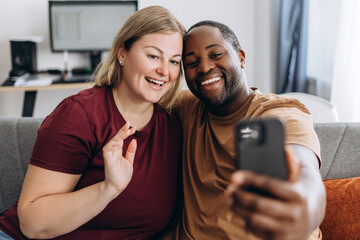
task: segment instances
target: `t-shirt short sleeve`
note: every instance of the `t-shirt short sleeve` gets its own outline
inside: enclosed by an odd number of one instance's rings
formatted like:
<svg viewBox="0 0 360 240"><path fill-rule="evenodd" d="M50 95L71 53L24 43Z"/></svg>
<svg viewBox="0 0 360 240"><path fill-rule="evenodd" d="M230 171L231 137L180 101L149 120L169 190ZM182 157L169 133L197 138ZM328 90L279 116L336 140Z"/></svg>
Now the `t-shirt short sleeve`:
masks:
<svg viewBox="0 0 360 240"><path fill-rule="evenodd" d="M59 104L57 108L45 119L39 129L30 160L30 164L50 170L73 174L81 174L88 164L92 157L93 136L91 133L88 118L86 112L81 105L72 98L67 98Z"/></svg>
<svg viewBox="0 0 360 240"><path fill-rule="evenodd" d="M296 144L304 146L308 148L314 152L320 160L320 146L318 138L316 133L313 127L313 123L311 115L304 112L296 108L276 108L268 110L263 113L262 117L275 117L279 118L283 120L285 124L285 144Z"/></svg>
<svg viewBox="0 0 360 240"><path fill-rule="evenodd" d="M313 126L312 116L308 110L302 103L295 99L272 94L263 95L256 90L254 93L255 96L249 108L248 117L254 118L255 117L273 117L283 119L285 126L285 144L295 144L305 146L314 152L317 156L319 160L321 160L320 145L319 140Z"/></svg>

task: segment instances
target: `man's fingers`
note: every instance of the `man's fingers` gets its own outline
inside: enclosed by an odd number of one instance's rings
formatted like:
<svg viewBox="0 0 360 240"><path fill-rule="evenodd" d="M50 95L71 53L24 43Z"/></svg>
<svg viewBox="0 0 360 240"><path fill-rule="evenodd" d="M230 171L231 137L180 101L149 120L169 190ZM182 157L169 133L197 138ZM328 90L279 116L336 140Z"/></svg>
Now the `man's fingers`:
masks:
<svg viewBox="0 0 360 240"><path fill-rule="evenodd" d="M252 207L248 207L240 205L235 204L232 209L239 216L245 221L246 229L250 231L254 234L265 239L277 239L273 238L273 234L281 229L283 221L287 222L284 217L282 222L274 219L274 216L266 214L266 213L259 211L255 209L251 209Z"/></svg>
<svg viewBox="0 0 360 240"><path fill-rule="evenodd" d="M246 224L246 228L252 232L254 234L263 239L280 239L278 235L284 231L286 231L286 226L280 222L272 218L262 214L253 214L255 215L251 215L251 217L245 218Z"/></svg>
<svg viewBox="0 0 360 240"><path fill-rule="evenodd" d="M135 155L135 154L137 147L137 143L135 139L133 139L128 146L125 156L126 159L132 163L133 163Z"/></svg>
<svg viewBox="0 0 360 240"><path fill-rule="evenodd" d="M248 217L247 215L243 215L245 209L247 214L254 214L259 213L265 215L270 216L281 219L287 219L292 220L293 215L288 213L292 211L293 205L289 206L283 202L273 198L260 196L258 194L246 191L246 190L239 189L234 191L232 195L233 201L231 207L235 212L243 217Z"/></svg>
<svg viewBox="0 0 360 240"><path fill-rule="evenodd" d="M271 177L264 175L254 173L250 171L243 170L239 170L234 173L231 177L231 181L239 187L246 189L247 188L253 188L263 191L261 192L266 192L280 199L287 200L299 199L299 194L293 189L293 185L289 182Z"/></svg>

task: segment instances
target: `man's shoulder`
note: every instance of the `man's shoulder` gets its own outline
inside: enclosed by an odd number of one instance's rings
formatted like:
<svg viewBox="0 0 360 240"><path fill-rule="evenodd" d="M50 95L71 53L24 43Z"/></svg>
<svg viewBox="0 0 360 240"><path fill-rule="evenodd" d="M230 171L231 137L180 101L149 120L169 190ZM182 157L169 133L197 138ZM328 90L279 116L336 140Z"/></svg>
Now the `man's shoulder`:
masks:
<svg viewBox="0 0 360 240"><path fill-rule="evenodd" d="M183 118L183 117L193 113L196 109L199 104L200 104L201 106L202 102L188 90L183 90L179 95L176 100L175 108L175 113L181 117L179 118Z"/></svg>
<svg viewBox="0 0 360 240"><path fill-rule="evenodd" d="M247 115L248 116L260 116L266 112L268 111L287 108L288 109L296 109L306 114L310 114L309 110L305 107L305 105L300 102L296 99L288 97L282 96L272 93L266 94L262 94L260 91L256 90L254 92L254 98L253 98L248 110Z"/></svg>
<svg viewBox="0 0 360 240"><path fill-rule="evenodd" d="M177 99L177 103L180 105L183 105L190 102L195 102L200 100L192 94L190 90L183 90L179 95Z"/></svg>

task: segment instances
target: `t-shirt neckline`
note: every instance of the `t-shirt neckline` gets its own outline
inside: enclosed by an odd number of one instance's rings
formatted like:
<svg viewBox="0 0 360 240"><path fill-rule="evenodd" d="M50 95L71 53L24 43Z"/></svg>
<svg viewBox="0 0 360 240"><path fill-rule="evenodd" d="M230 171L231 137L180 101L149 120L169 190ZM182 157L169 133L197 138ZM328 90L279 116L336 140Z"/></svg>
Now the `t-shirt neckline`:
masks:
<svg viewBox="0 0 360 240"><path fill-rule="evenodd" d="M136 130L134 136L139 137L143 136L148 135L148 134L154 123L156 115L158 111L159 106L155 102L152 115L149 121L142 130ZM113 110L121 122L121 126L123 126L126 122L126 121L121 113L117 107L115 102L113 93L111 87L108 87L109 94L111 98L111 102Z"/></svg>

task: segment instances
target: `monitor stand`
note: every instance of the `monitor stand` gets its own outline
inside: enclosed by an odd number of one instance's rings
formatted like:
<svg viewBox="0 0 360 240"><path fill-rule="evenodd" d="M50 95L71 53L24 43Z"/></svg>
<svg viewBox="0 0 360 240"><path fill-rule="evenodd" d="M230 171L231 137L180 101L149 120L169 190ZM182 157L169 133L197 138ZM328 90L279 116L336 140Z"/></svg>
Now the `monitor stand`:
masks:
<svg viewBox="0 0 360 240"><path fill-rule="evenodd" d="M102 53L101 51L92 51L90 52L91 68L91 72L93 72L97 66L101 61L101 57Z"/></svg>

